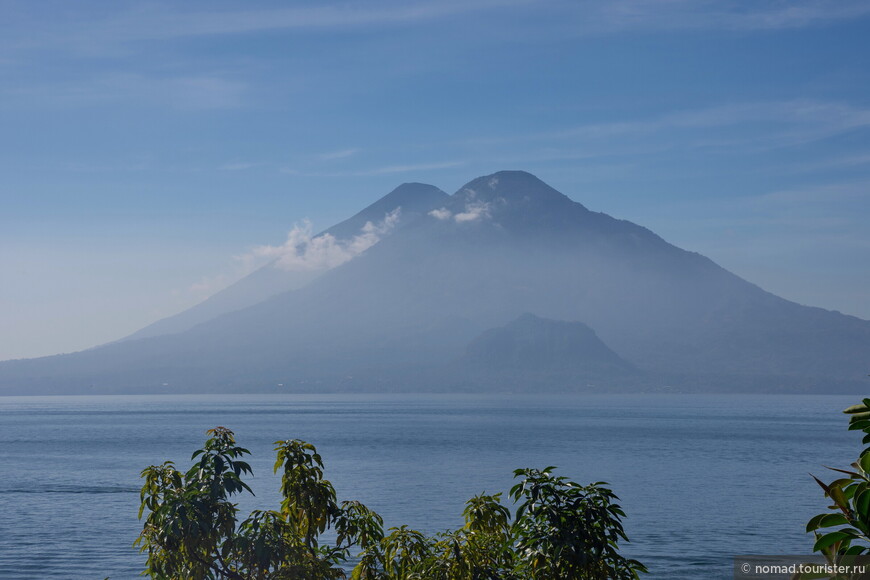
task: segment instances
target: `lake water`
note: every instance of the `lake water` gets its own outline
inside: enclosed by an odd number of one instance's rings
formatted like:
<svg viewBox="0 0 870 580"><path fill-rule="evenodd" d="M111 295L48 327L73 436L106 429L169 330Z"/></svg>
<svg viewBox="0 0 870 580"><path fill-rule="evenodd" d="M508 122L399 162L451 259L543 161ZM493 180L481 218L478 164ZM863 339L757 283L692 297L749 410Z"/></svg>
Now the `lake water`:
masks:
<svg viewBox="0 0 870 580"><path fill-rule="evenodd" d="M841 409L858 402L854 396L513 396L271 395L233 396L0 397L0 579L137 578L145 559L131 546L142 524L137 520L139 473L145 466L171 459L186 468L191 452L202 444L205 429L221 424L234 430L240 444L252 450L254 496L238 500L244 516L253 509L278 507L278 478L271 474L274 440L296 438L314 443L323 456L327 474L342 499L359 499L384 516L386 525L406 524L429 533L460 525L464 501L478 492L508 491L514 468L556 465L562 474L581 482L608 481L627 512L626 528L631 541L623 550L648 565L651 578L731 578L731 557L736 554L809 554L813 540L803 532L806 521L829 504L808 473L831 479L822 465L845 467L858 456L861 437L849 431Z"/></svg>

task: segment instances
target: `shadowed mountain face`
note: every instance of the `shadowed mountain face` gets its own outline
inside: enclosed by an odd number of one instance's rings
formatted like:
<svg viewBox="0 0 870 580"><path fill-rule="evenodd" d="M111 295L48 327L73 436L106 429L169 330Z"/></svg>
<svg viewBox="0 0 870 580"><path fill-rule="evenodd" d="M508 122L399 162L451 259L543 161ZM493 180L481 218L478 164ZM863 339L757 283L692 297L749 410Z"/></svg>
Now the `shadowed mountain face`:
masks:
<svg viewBox="0 0 870 580"><path fill-rule="evenodd" d="M521 388L564 390L565 385L583 385L593 374L599 388L609 380L615 388L653 389L666 385L683 390L863 392L870 345L870 322L785 301L727 272L703 256L676 248L641 226L588 210L526 172L502 172L474 180L449 197L435 194L405 223L359 256L321 275L305 286L216 317L173 335L118 343L71 355L0 364L0 388L9 393L26 389L118 391L234 391L282 389L361 389L384 390L501 389L505 373L473 371L474 381L468 382L469 357L485 338L506 332L527 342L525 352L555 352L552 340L560 331L557 321L583 322L598 335L595 343L581 326L566 327L565 342L586 347L567 350L539 368L524 366ZM592 343L617 356L609 372L567 363L571 351L580 361ZM482 333L513 321L526 312L550 321L523 318L468 345Z"/></svg>
<svg viewBox="0 0 870 580"><path fill-rule="evenodd" d="M454 376L447 379L456 384L463 384L467 390L488 388L495 384L503 391L521 391L538 388L556 391L627 392L646 384L646 377L601 341L593 330L584 323L545 319L526 313L506 325L487 330L472 340L453 369Z"/></svg>
<svg viewBox="0 0 870 580"><path fill-rule="evenodd" d="M582 323L543 319L530 314L525 314L505 326L488 330L470 342L463 360L468 364L482 369L514 372L522 370L538 371L557 370L574 370L593 373L605 376L615 371L634 371L633 367L601 341L592 329Z"/></svg>

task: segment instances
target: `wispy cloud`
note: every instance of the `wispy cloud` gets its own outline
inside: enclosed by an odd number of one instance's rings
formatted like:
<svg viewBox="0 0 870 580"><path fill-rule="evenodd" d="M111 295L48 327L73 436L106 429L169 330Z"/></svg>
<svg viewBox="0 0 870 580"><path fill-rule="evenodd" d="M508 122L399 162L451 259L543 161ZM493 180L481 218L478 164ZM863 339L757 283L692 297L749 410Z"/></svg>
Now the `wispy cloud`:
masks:
<svg viewBox="0 0 870 580"><path fill-rule="evenodd" d="M290 167L282 167L278 170L283 174L311 177L369 177L405 173L410 173L424 171L453 168L465 165L466 161L451 161L449 162L424 163L401 165L392 165L367 169L344 171L312 171Z"/></svg>
<svg viewBox="0 0 870 580"><path fill-rule="evenodd" d="M441 221L449 220L451 219L457 223L463 223L479 221L491 217L491 204L487 202L477 201L468 201L462 212L454 213L445 207L429 211L429 215Z"/></svg>
<svg viewBox="0 0 870 580"><path fill-rule="evenodd" d="M361 176L380 175L421 171L451 168L464 165L465 161L450 161L446 162L426 163L402 165L394 165L358 172L355 174Z"/></svg>
<svg viewBox="0 0 870 580"><path fill-rule="evenodd" d="M277 168L280 173L297 176L312 177L372 177L386 175L443 169L457 167L467 164L463 161L456 161L452 162L424 163L415 164L386 166L367 169L340 171L321 171L313 168L309 165L303 164L303 168L284 166Z"/></svg>
<svg viewBox="0 0 870 580"><path fill-rule="evenodd" d="M149 156L145 156L135 159L113 163L96 163L68 162L63 164L63 169L74 172L81 173L99 173L122 172L139 172L157 169L152 158Z"/></svg>
<svg viewBox="0 0 870 580"><path fill-rule="evenodd" d="M756 0L749 2L733 0L610 0L598 2L583 2L575 5L576 11L584 11L587 16L582 32L593 34L611 33L630 30L722 30L753 31L793 29L826 24L834 21L858 18L870 15L870 5L862 0L798 0L787 2L776 0Z"/></svg>
<svg viewBox="0 0 870 580"><path fill-rule="evenodd" d="M120 27L133 37L148 38L176 36L243 34L273 30L351 28L402 24L433 20L475 11L502 8L506 6L523 3L518 0L467 0L463 2L456 1L402 2L371 2L361 5L348 2L316 5L301 7L252 10L211 10L207 12L168 13L157 9L137 11L117 21Z"/></svg>
<svg viewBox="0 0 870 580"><path fill-rule="evenodd" d="M223 272L210 276L204 276L187 287L186 291L174 290L175 295L189 295L197 301L205 299L271 262L272 267L289 272L297 272L317 275L353 259L377 243L394 229L401 217L401 208L396 208L377 223L367 222L351 239L338 239L329 234L314 235L312 224L307 219L296 225L289 231L285 242L277 246L265 245L255 247L249 252L233 256L232 264Z"/></svg>
<svg viewBox="0 0 870 580"><path fill-rule="evenodd" d="M465 210L453 216L454 220L458 223L478 221L490 217L490 211L491 207L489 203L477 201L466 204Z"/></svg>
<svg viewBox="0 0 870 580"><path fill-rule="evenodd" d="M822 170L860 168L863 166L870 166L870 152L864 152L855 154L845 154L807 163L792 163L787 166L788 170L801 173L814 172Z"/></svg>
<svg viewBox="0 0 870 580"><path fill-rule="evenodd" d="M317 159L321 161L328 161L348 158L353 156L357 154L361 151L359 148L348 148L344 149L323 153L317 156Z"/></svg>
<svg viewBox="0 0 870 580"><path fill-rule="evenodd" d="M181 297L188 295L198 302L205 299L226 288L250 274L263 265L263 261L252 253L244 253L232 256L231 262L224 267L223 271L213 275L203 276L186 288L186 292L179 289L173 290L173 295ZM164 313L163 316L169 315Z"/></svg>
<svg viewBox="0 0 870 580"><path fill-rule="evenodd" d="M304 221L301 225L297 225L289 232L285 243L279 246L259 246L250 253L253 257L273 259L276 268L288 271L307 271L328 270L349 261L377 243L381 238L392 230L400 219L401 208L397 208L385 216L380 223L367 222L357 235L348 240L341 240L328 233L314 237L310 221Z"/></svg>
<svg viewBox="0 0 870 580"><path fill-rule="evenodd" d="M439 220L445 220L450 219L453 215L451 211L446 208L442 207L442 208L431 210L429 213L429 215Z"/></svg>
<svg viewBox="0 0 870 580"><path fill-rule="evenodd" d="M38 14L34 12L28 25L32 33L26 36L14 34L14 29L6 36L5 44L16 49L42 49L50 47L70 49L86 54L99 54L119 45L128 45L135 42L177 38L252 34L274 31L323 31L384 26L398 26L429 22L478 11L495 10L518 4L529 4L531 0L459 0L431 1L420 2L374 1L363 4L348 2L317 3L306 6L233 9L221 9L215 6L205 10L186 9L184 4L141 4L132 9L117 11L99 20L83 16L77 21L73 12L68 19L47 22L38 27Z"/></svg>
<svg viewBox="0 0 870 580"><path fill-rule="evenodd" d="M800 206L805 207L819 205L834 211L845 209L842 204L848 202L862 201L870 207L870 179L852 182L838 183L829 183L774 191L748 198L747 201L757 207L770 207L793 208Z"/></svg>
<svg viewBox="0 0 870 580"><path fill-rule="evenodd" d="M123 103L154 104L187 110L211 110L241 107L247 87L244 83L211 75L165 76L152 76L128 73L102 75L73 82L62 82L4 90L0 88L0 99L38 106L76 107L119 102Z"/></svg>
<svg viewBox="0 0 870 580"><path fill-rule="evenodd" d="M263 162L231 162L220 166L219 169L223 171L242 171L265 165Z"/></svg>
<svg viewBox="0 0 870 580"><path fill-rule="evenodd" d="M827 243L832 240L850 240L861 247L870 245L870 236L864 219L870 209L870 180L831 182L769 191L755 195L714 199L697 199L670 203L658 208L659 216L651 218L662 232L673 231L694 232L691 237L697 240L708 240L709 246L701 250L716 253L719 246L732 245L743 248L748 254L760 250L760 246L752 246L758 239L799 241L800 246Z"/></svg>
<svg viewBox="0 0 870 580"><path fill-rule="evenodd" d="M786 129L774 135L780 141L784 135L790 135L799 140L814 139L870 125L870 109L858 108L842 103L800 100L766 102L734 103L668 113L651 119L580 126L567 130L545 134L540 137L574 137L599 138L656 133L677 130L699 130L749 124L781 125Z"/></svg>
<svg viewBox="0 0 870 580"><path fill-rule="evenodd" d="M13 28L7 32L5 43L14 49L56 47L98 53L117 45L160 39L251 34L275 31L321 31L390 26L404 26L435 21L476 12L499 11L525 5L537 15L550 13L550 19L541 20L551 30L555 21L573 35L600 35L639 30L661 31L714 29L719 30L758 31L802 28L870 16L870 4L863 0L755 0L748 2L741 0L557 0L546 4L529 0L434 0L411 2L374 0L363 4L348 2L319 3L305 6L233 9L210 8L206 10L185 9L185 4L141 4L132 9L116 11L99 20L83 16L77 21L74 12L67 19L45 22L38 28L39 14L33 13L27 27L36 34L18 35ZM524 22L531 34L534 19Z"/></svg>
<svg viewBox="0 0 870 580"><path fill-rule="evenodd" d="M203 277L198 281L192 284L188 288L188 292L192 294L199 299L204 299L225 288L230 282L228 277L224 273L209 277Z"/></svg>
<svg viewBox="0 0 870 580"><path fill-rule="evenodd" d="M855 106L845 103L808 100L731 103L663 113L645 118L603 123L593 123L528 134L473 139L466 142L469 146L478 147L515 144L525 142L547 142L550 149L549 159L580 159L620 153L641 153L648 150L659 151L676 147L690 148L725 149L740 147L761 150L801 145L858 129L870 127L870 109ZM557 143L572 144L573 149L554 147ZM736 134L730 129L746 129Z"/></svg>

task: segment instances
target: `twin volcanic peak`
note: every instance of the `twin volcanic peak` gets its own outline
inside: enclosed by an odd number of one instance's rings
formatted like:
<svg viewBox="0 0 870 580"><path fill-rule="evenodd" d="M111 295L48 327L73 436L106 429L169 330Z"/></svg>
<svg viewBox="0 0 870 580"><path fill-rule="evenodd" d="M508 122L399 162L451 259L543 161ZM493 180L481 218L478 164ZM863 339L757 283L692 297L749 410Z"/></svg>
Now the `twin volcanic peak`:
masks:
<svg viewBox="0 0 870 580"><path fill-rule="evenodd" d="M430 185L405 184L343 223L326 230L337 245L367 233L365 249L343 263L301 281L272 263L196 308L122 341L69 355L0 363L1 393L334 391L457 390L469 391L534 390L573 391L594 390L656 390L664 386L682 391L866 392L866 363L870 350L870 322L785 301L728 272L701 255L679 249L639 225L591 211L526 172L506 171L472 180L451 196Z"/></svg>

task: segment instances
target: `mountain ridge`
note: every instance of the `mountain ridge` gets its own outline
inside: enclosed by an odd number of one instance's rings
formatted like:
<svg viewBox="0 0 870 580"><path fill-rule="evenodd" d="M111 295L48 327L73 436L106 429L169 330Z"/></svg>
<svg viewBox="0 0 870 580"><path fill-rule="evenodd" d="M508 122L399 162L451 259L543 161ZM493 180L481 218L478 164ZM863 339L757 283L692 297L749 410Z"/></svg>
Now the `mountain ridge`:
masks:
<svg viewBox="0 0 870 580"><path fill-rule="evenodd" d="M595 377L597 389L658 390L664 386L689 391L863 392L866 354L870 353L870 322L788 302L728 272L704 256L675 247L644 227L589 210L525 172L502 172L478 178L354 258L297 290L281 293L241 310L227 313L175 335L125 343L110 350L95 349L60 360L11 365L0 363L0 392L64 380L101 389L185 392L275 390L279 384L292 389L335 390L499 390L499 373L465 375L461 357L474 337L509 323L525 312L556 321L582 321L617 355L639 371L629 380L621 373ZM566 373L529 372L511 389L584 389L589 379L579 370Z"/></svg>

